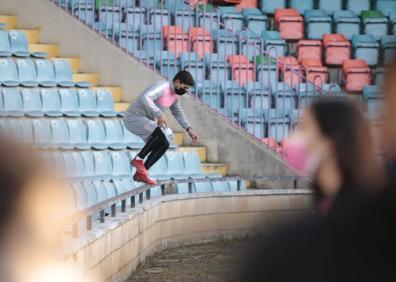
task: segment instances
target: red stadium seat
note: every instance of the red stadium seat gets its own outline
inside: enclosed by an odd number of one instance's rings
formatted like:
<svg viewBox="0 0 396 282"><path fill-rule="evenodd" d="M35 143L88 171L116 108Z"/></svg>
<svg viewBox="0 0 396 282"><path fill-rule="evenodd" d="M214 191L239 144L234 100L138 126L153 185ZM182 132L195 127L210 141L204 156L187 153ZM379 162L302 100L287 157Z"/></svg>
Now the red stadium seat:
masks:
<svg viewBox="0 0 396 282"><path fill-rule="evenodd" d="M344 60L343 65L343 70L345 81L345 89L350 92L361 92L365 85L371 84L372 76L371 71L368 65L364 60L360 59L356 59L354 60Z"/></svg>
<svg viewBox="0 0 396 282"><path fill-rule="evenodd" d="M304 38L304 23L303 19L297 10L291 9L276 9L275 14L275 24L280 33L282 38L288 40L298 40Z"/></svg>
<svg viewBox="0 0 396 282"><path fill-rule="evenodd" d="M322 60L322 42L319 40L300 40L297 45L298 61L301 63L302 58L312 58L316 59L320 61Z"/></svg>
<svg viewBox="0 0 396 282"><path fill-rule="evenodd" d="M188 35L183 33L183 29L181 27L175 26L164 26L163 28L163 32L165 43L167 50L176 54L176 57L179 57L182 52L187 52L189 51L188 47L189 45L188 38L189 40Z"/></svg>
<svg viewBox="0 0 396 282"><path fill-rule="evenodd" d="M326 64L331 65L342 65L344 60L351 58L351 45L350 43L343 34L324 34L323 39L323 43L325 51L325 58Z"/></svg>
<svg viewBox="0 0 396 282"><path fill-rule="evenodd" d="M328 68L322 65L321 61L316 59L310 58L303 58L301 63L305 71L306 80L307 82L311 82L318 86L320 86L328 81L329 77Z"/></svg>
<svg viewBox="0 0 396 282"><path fill-rule="evenodd" d="M278 57L278 68L280 72L280 76L283 78L283 82L289 84L292 88L300 82L302 82L302 78L301 67L296 58L292 56L286 56L284 57Z"/></svg>
<svg viewBox="0 0 396 282"><path fill-rule="evenodd" d="M182 27L176 26L169 26L165 25L167 26L163 26L162 30L164 39L167 40L168 40L170 34L183 34L183 30Z"/></svg>
<svg viewBox="0 0 396 282"><path fill-rule="evenodd" d="M202 59L206 54L209 54L213 52L214 46L212 35L206 29L197 27L193 27L189 29L189 39L191 43L191 45L192 51L196 52Z"/></svg>
<svg viewBox="0 0 396 282"><path fill-rule="evenodd" d="M249 63L248 59L246 56L242 55L231 55L229 56L228 57L228 61L231 67L232 72L232 76L234 80L238 80L241 85L248 81L253 81L255 78L254 71L254 67L253 63Z"/></svg>

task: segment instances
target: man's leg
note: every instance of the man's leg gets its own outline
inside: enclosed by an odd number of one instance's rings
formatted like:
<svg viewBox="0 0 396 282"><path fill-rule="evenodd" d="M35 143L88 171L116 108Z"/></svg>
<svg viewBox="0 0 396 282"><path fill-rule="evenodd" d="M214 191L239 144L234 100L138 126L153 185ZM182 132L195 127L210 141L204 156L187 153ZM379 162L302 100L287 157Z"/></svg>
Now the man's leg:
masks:
<svg viewBox="0 0 396 282"><path fill-rule="evenodd" d="M161 131L160 136L158 140L158 146L151 152L146 161L144 164L147 170L149 170L165 153L169 148L170 145L166 137L162 131L163 130L159 130Z"/></svg>

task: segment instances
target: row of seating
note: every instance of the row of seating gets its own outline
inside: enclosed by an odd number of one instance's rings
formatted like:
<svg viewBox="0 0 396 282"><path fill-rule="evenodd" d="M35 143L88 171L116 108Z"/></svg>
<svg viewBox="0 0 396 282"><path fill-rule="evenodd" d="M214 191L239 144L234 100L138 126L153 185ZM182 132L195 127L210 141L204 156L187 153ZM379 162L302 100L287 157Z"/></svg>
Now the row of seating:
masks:
<svg viewBox="0 0 396 282"><path fill-rule="evenodd" d="M28 57L30 56L39 58L43 58L48 56L48 54L41 52L36 52L30 53L29 50L28 41L25 34L21 31L15 30L5 31L0 29L0 57L16 56L17 57Z"/></svg>
<svg viewBox="0 0 396 282"><path fill-rule="evenodd" d="M24 88L4 87L0 89L0 116L30 116L35 117L46 116L55 117L59 116L80 117L78 116L95 117L99 116L108 117L115 117L117 114L114 109L114 105L113 98L110 92L105 89L98 89L95 91L91 88L83 89L61 88Z"/></svg>

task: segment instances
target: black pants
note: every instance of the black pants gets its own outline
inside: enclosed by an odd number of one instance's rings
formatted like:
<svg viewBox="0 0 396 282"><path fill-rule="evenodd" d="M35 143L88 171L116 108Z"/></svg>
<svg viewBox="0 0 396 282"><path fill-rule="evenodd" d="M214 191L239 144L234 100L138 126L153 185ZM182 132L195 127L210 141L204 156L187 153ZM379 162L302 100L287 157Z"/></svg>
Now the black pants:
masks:
<svg viewBox="0 0 396 282"><path fill-rule="evenodd" d="M145 145L138 154L139 158L143 159L148 155L149 155L147 159L144 164L146 168L146 169L150 169L165 153L169 148L170 145L167 139L162 130L158 127L153 131L153 132Z"/></svg>

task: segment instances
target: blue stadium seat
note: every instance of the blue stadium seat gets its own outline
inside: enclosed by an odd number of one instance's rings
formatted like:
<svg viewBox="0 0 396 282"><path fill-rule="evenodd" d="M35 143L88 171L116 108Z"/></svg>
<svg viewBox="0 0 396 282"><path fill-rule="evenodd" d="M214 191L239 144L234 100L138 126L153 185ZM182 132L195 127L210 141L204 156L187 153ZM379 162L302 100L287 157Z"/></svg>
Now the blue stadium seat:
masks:
<svg viewBox="0 0 396 282"><path fill-rule="evenodd" d="M212 183L211 181L212 191L215 192L228 192L230 191L230 187L228 182L226 181L213 181Z"/></svg>
<svg viewBox="0 0 396 282"><path fill-rule="evenodd" d="M276 9L281 8L279 9L286 8L286 0L261 0L261 11L266 14L274 14Z"/></svg>
<svg viewBox="0 0 396 282"><path fill-rule="evenodd" d="M50 122L51 130L52 134L51 143L51 147L55 148L70 149L72 148L72 146L69 142L69 132L67 124L65 120L61 119L51 119Z"/></svg>
<svg viewBox="0 0 396 282"><path fill-rule="evenodd" d="M306 108L321 95L320 90L311 83L299 83L301 84L295 86L295 92L298 97L299 109L303 109Z"/></svg>
<svg viewBox="0 0 396 282"><path fill-rule="evenodd" d="M377 0L376 7L376 9L382 12L385 16L389 16L391 12L396 11L396 1L394 0Z"/></svg>
<svg viewBox="0 0 396 282"><path fill-rule="evenodd" d="M256 72L257 82L258 80L256 87L267 87L269 88L275 85L278 81L278 67L275 59L272 58L268 56L257 56L255 60L256 62Z"/></svg>
<svg viewBox="0 0 396 282"><path fill-rule="evenodd" d="M168 179L172 176L166 174L167 172L167 161L165 157L166 156L163 156L151 167L149 171L149 175L155 179Z"/></svg>
<svg viewBox="0 0 396 282"><path fill-rule="evenodd" d="M60 98L61 104L61 112L66 116L73 117L77 117L82 115L79 111L79 106L77 94L75 90L73 89L62 89L62 88L58 90Z"/></svg>
<svg viewBox="0 0 396 282"><path fill-rule="evenodd" d="M338 11L334 11L334 18L335 32L344 34L345 37L349 40L351 40L353 35L355 34L359 34L360 32L360 21L355 12L348 10L342 10Z"/></svg>
<svg viewBox="0 0 396 282"><path fill-rule="evenodd" d="M237 181L229 181L228 183L230 191L234 191L232 192L238 191L237 188ZM246 183L245 181L241 181L240 191L246 191L247 187L246 189Z"/></svg>
<svg viewBox="0 0 396 282"><path fill-rule="evenodd" d="M127 190L127 189L124 184L120 179L112 179L113 184L114 184L117 195L120 195L128 191Z"/></svg>
<svg viewBox="0 0 396 282"><path fill-rule="evenodd" d="M314 9L314 0L290 0L290 8L292 8L296 10L301 14L304 14L305 11Z"/></svg>
<svg viewBox="0 0 396 282"><path fill-rule="evenodd" d="M384 81L384 77L387 70L386 68L382 67L377 67L373 73L374 75L374 81L376 85L382 86Z"/></svg>
<svg viewBox="0 0 396 282"><path fill-rule="evenodd" d="M41 88L42 109L45 115L53 117L60 116L62 116L61 105L59 94L56 88L43 88L42 90Z"/></svg>
<svg viewBox="0 0 396 282"><path fill-rule="evenodd" d="M96 90L96 97L97 111L101 116L108 117L113 117L117 116L117 114L114 109L114 103L112 95L109 91L104 89L99 89L101 90Z"/></svg>
<svg viewBox="0 0 396 282"><path fill-rule="evenodd" d="M16 30L10 30L9 33L9 37L11 50L13 55L19 57L27 57L31 55L34 57L39 58L44 58L48 56L48 54L43 52L34 52L30 54L29 50L28 41L24 32Z"/></svg>
<svg viewBox="0 0 396 282"><path fill-rule="evenodd" d="M363 97L365 101L367 106L367 110L366 114L370 120L379 120L385 116L384 108L385 96L380 90L378 86L374 85L366 85L363 89Z"/></svg>
<svg viewBox="0 0 396 282"><path fill-rule="evenodd" d="M205 56L205 64L207 71L208 77L207 75L208 80L213 81L211 82L218 83L223 82L230 79L230 73L229 66L224 56L220 54L218 54L213 53Z"/></svg>
<svg viewBox="0 0 396 282"><path fill-rule="evenodd" d="M91 154L93 154L94 158L95 176L99 178L104 180L111 179L113 171L111 158L108 152L106 151L95 151Z"/></svg>
<svg viewBox="0 0 396 282"><path fill-rule="evenodd" d="M121 123L119 120L110 120L108 119L103 121L106 137L105 143L109 148L114 149L125 149L126 145L123 141L123 131Z"/></svg>
<svg viewBox="0 0 396 282"><path fill-rule="evenodd" d="M183 152L184 168L184 174L190 177L203 177L203 174L201 168L201 163L200 158L197 152L192 150L188 150Z"/></svg>
<svg viewBox="0 0 396 282"><path fill-rule="evenodd" d="M207 10L203 13L202 11L198 11L196 12L197 16L197 26L201 27L210 32L213 31L213 32L217 30L221 29L221 27L220 14L218 10L209 11ZM208 7L208 6L209 5L205 6Z"/></svg>
<svg viewBox="0 0 396 282"><path fill-rule="evenodd" d="M319 0L318 3L318 9L320 9L331 15L334 11L341 10L342 10L343 6L342 0L331 0L333 1L325 0Z"/></svg>
<svg viewBox="0 0 396 282"><path fill-rule="evenodd" d="M74 193L76 201L76 206L77 210L81 210L85 209L89 207L86 191L85 190L80 183L73 183L72 186Z"/></svg>
<svg viewBox="0 0 396 282"><path fill-rule="evenodd" d="M35 61L37 73L37 82L38 82L40 86L47 87L55 87L57 84L55 80L55 73L53 64L50 60L44 59L35 60Z"/></svg>
<svg viewBox="0 0 396 282"><path fill-rule="evenodd" d="M77 6L75 6L73 10L74 16L75 16L88 25L92 27L94 24L95 20L94 9L93 4L87 3L86 5L84 1L83 3L81 3Z"/></svg>
<svg viewBox="0 0 396 282"><path fill-rule="evenodd" d="M165 155L167 162L167 173L165 173L171 177L181 176L184 175L184 163L182 155L182 153L174 150L169 150Z"/></svg>
<svg viewBox="0 0 396 282"><path fill-rule="evenodd" d="M200 193L206 193L213 192L213 189L211 184L208 180L208 182L201 182L193 183L193 192Z"/></svg>
<svg viewBox="0 0 396 282"><path fill-rule="evenodd" d="M18 78L18 74L15 62L11 59L2 58L1 60L0 58L0 83L4 85L5 86L11 87L15 87L19 85Z"/></svg>
<svg viewBox="0 0 396 282"><path fill-rule="evenodd" d="M378 43L372 35L354 35L352 39L352 44L353 48L354 58L361 59L365 60L368 65L373 66L377 65L379 62L379 45Z"/></svg>
<svg viewBox="0 0 396 282"><path fill-rule="evenodd" d="M112 198L118 195L117 194L116 188L113 182L106 181L102 184L104 184L105 188L108 198Z"/></svg>
<svg viewBox="0 0 396 282"><path fill-rule="evenodd" d="M342 91L341 86L335 83L326 83L322 84L322 89L325 93L326 92L330 93L330 95L341 95L342 93Z"/></svg>
<svg viewBox="0 0 396 282"><path fill-rule="evenodd" d="M23 116L24 114L24 110L23 101L22 97L18 88L2 88L3 104L5 113L9 116Z"/></svg>
<svg viewBox="0 0 396 282"><path fill-rule="evenodd" d="M180 69L180 62L176 57L175 53L166 51L160 51L162 52L157 52L155 57L156 61L156 69L159 70L162 75L170 79L172 79ZM162 59L162 64L161 62Z"/></svg>
<svg viewBox="0 0 396 282"><path fill-rule="evenodd" d="M48 119L33 119L32 121L32 125L34 140L35 145L37 145L41 147L46 148L50 147L50 142L52 137L50 124Z"/></svg>
<svg viewBox="0 0 396 282"><path fill-rule="evenodd" d="M141 49L140 44L140 42L139 27L131 27L127 26L123 23L122 22L120 31L118 34L119 46L124 49L129 53L133 53L132 54Z"/></svg>
<svg viewBox="0 0 396 282"><path fill-rule="evenodd" d="M122 142L130 149L138 149L143 147L144 145L144 141L139 137L132 133L127 129L125 127L123 122L120 124L122 125L123 133L123 137Z"/></svg>
<svg viewBox="0 0 396 282"><path fill-rule="evenodd" d="M71 152L71 154L76 170L75 172L75 176L76 178L80 178L82 179L88 176L88 177L92 176L87 173L89 173L85 168L84 158L83 157L81 153L76 151Z"/></svg>
<svg viewBox="0 0 396 282"><path fill-rule="evenodd" d="M221 104L220 95L220 87L214 81L208 80L202 80L204 81L197 82L196 85L196 89L198 97L200 97L204 103L208 105L214 109L216 109L220 108L220 102Z"/></svg>
<svg viewBox="0 0 396 282"><path fill-rule="evenodd" d="M332 26L332 22L331 18L325 11L321 10L306 10L304 14L306 29L306 31L308 39L314 39L321 40L323 36L323 34L330 33L331 33Z"/></svg>
<svg viewBox="0 0 396 282"><path fill-rule="evenodd" d="M256 34L253 32L249 32L245 30L240 32L239 33L237 38L238 40L238 44L239 48L241 48L239 51L240 54L244 54L248 59L250 62L256 56L260 55L263 53L264 47L264 43L262 39Z"/></svg>
<svg viewBox="0 0 396 282"><path fill-rule="evenodd" d="M265 122L264 113L270 111L268 110L270 109L262 107L264 108L255 108L251 109L247 108L241 109L241 114L240 121L241 119L241 124L245 129L247 132L253 135L257 138L262 138L266 137L266 126L267 126Z"/></svg>
<svg viewBox="0 0 396 282"><path fill-rule="evenodd" d="M20 140L24 143L28 145L30 145L34 143L34 141L32 125L31 121L29 119L17 118L16 120L18 123L19 127L21 130L21 136Z"/></svg>
<svg viewBox="0 0 396 282"><path fill-rule="evenodd" d="M274 86L271 90L274 96L275 107L281 115L286 116L292 110L297 108L297 96L292 89L289 84L285 83L279 82L276 89Z"/></svg>
<svg viewBox="0 0 396 282"><path fill-rule="evenodd" d="M97 197L97 201L98 203L104 201L108 199L108 197L105 185L104 185L103 181L98 180L94 180L93 182L92 180L92 186L93 184Z"/></svg>
<svg viewBox="0 0 396 282"><path fill-rule="evenodd" d="M91 89L78 89L79 110L80 113L84 116L91 117L95 117L99 115L97 111L96 96L94 95L94 91Z"/></svg>
<svg viewBox="0 0 396 282"><path fill-rule="evenodd" d="M151 8L153 9L149 9L148 17L149 15L148 22L149 24L153 25L153 26L156 30L161 31L162 27L166 25L171 25L171 17L168 12L167 10L159 9Z"/></svg>
<svg viewBox="0 0 396 282"><path fill-rule="evenodd" d="M184 32L187 32L190 27L192 27L196 26L196 16L194 11L190 9L181 9L179 5L176 10L175 8L173 11L174 22L176 26L179 26L183 28Z"/></svg>
<svg viewBox="0 0 396 282"><path fill-rule="evenodd" d="M162 51L163 47L164 47L162 34L161 29L155 29L154 26L149 25L145 26L147 25L141 27L140 32L140 40L142 44L141 49L142 50L141 55L145 55L153 56L155 52L160 51Z"/></svg>
<svg viewBox="0 0 396 282"><path fill-rule="evenodd" d="M95 176L95 162L93 154L91 151L81 151L80 154L83 160L84 164L84 178L87 179L93 179Z"/></svg>
<svg viewBox="0 0 396 282"><path fill-rule="evenodd" d="M89 207L94 205L99 202L97 194L94 186L91 181L86 181L82 182L82 187L85 191L87 196L87 203ZM93 216L96 218L97 215Z"/></svg>
<svg viewBox="0 0 396 282"><path fill-rule="evenodd" d="M69 62L65 60L55 60L53 64L54 65L55 75L55 79L58 85L62 87L72 87L76 84L73 82L72 69Z"/></svg>
<svg viewBox="0 0 396 282"><path fill-rule="evenodd" d="M387 35L388 31L388 19L379 11L363 11L361 14L362 18L363 30L364 34L372 35L378 41L380 40L382 36Z"/></svg>
<svg viewBox="0 0 396 282"><path fill-rule="evenodd" d="M100 31L104 33L106 37L107 37L116 32L118 32L118 29L123 16L119 6L113 6L105 5L101 7L99 11L99 15Z"/></svg>
<svg viewBox="0 0 396 282"><path fill-rule="evenodd" d="M235 34L230 31L221 29L220 30L216 30L213 32L213 36L216 47L217 52L222 58L227 56L228 55L237 53L237 42L238 42Z"/></svg>
<svg viewBox="0 0 396 282"><path fill-rule="evenodd" d="M268 130L267 137L275 139L277 142L281 142L285 137L289 136L289 132L290 126L289 118L285 115L280 110L276 109L270 109L269 114L265 114L265 124L269 126L267 130Z"/></svg>
<svg viewBox="0 0 396 282"><path fill-rule="evenodd" d="M143 184L135 182L130 178L132 177L124 177L119 180L123 183L123 185L126 189L126 191L130 191L133 190L137 187L141 186Z"/></svg>
<svg viewBox="0 0 396 282"><path fill-rule="evenodd" d="M241 12L238 11L235 6L219 6L218 9L220 13L222 22L224 26L225 29L232 30L236 32L240 31L243 27L243 20Z"/></svg>
<svg viewBox="0 0 396 282"><path fill-rule="evenodd" d="M396 11L394 11L390 13L389 18L390 28L391 26L390 30L392 34L396 34Z"/></svg>
<svg viewBox="0 0 396 282"><path fill-rule="evenodd" d="M346 9L354 12L359 15L362 11L367 10L369 10L371 6L370 0L347 0L346 3Z"/></svg>
<svg viewBox="0 0 396 282"><path fill-rule="evenodd" d="M111 154L112 166L113 170L112 172L112 176L121 177L130 177L132 173L130 161L126 153L121 151L114 151L109 154Z"/></svg>
<svg viewBox="0 0 396 282"><path fill-rule="evenodd" d="M267 109L272 107L272 98L269 94L269 87L265 84L260 81L258 82L251 82L246 85L246 90L248 95L249 101L249 102L248 106L256 112L261 112L261 109Z"/></svg>
<svg viewBox="0 0 396 282"><path fill-rule="evenodd" d="M141 26L142 25L146 23L146 18L147 12L146 14L146 9L142 7L130 6L126 11L125 23L126 23L128 31L129 30L138 30Z"/></svg>
<svg viewBox="0 0 396 282"><path fill-rule="evenodd" d="M185 52L180 55L181 68L188 71L192 74L195 79L195 81L200 81L204 80L205 76L204 68L204 64L203 60L199 57L197 53L193 52Z"/></svg>
<svg viewBox="0 0 396 282"><path fill-rule="evenodd" d="M268 24L269 20L266 15L262 14L260 10L256 8L246 8L242 10L242 14L244 19L245 27L246 27L251 31L257 33L255 34L260 34L268 28Z"/></svg>
<svg viewBox="0 0 396 282"><path fill-rule="evenodd" d="M67 122L69 134L69 142L74 148L79 149L86 149L90 148L90 147L87 141L87 128L85 123L80 119L68 119Z"/></svg>
<svg viewBox="0 0 396 282"><path fill-rule="evenodd" d="M38 86L37 77L36 67L34 61L30 59L17 59L16 62L18 74L18 78L19 82L22 86L29 87L36 87Z"/></svg>
<svg viewBox="0 0 396 282"><path fill-rule="evenodd" d="M227 112L227 116L229 114L233 115L239 113L239 109L241 108L245 108L246 106L246 91L237 81L233 80L234 81L227 81L226 80L225 85L221 85L222 95L224 98L224 105L223 105Z"/></svg>
<svg viewBox="0 0 396 282"><path fill-rule="evenodd" d="M384 64L388 64L392 62L395 57L396 51L396 36L394 35L386 35L388 36L384 36L381 38L382 58Z"/></svg>
<svg viewBox="0 0 396 282"><path fill-rule="evenodd" d="M43 105L42 105L40 93L38 89L30 88L22 88L21 91L23 102L23 110L26 115L33 117L40 117L44 115L43 110Z"/></svg>
<svg viewBox="0 0 396 282"><path fill-rule="evenodd" d="M262 37L264 41L265 51L270 55L274 57L280 56L284 56L286 52L286 41L282 39L280 33L277 31L265 31L262 33Z"/></svg>
<svg viewBox="0 0 396 282"><path fill-rule="evenodd" d="M86 122L88 134L87 136L88 144L92 147L96 149L104 149L107 147L105 143L106 139L106 134L105 129L103 123L99 120L93 120L91 119L87 121Z"/></svg>
<svg viewBox="0 0 396 282"><path fill-rule="evenodd" d="M7 31L1 30L0 31L0 57L8 57L12 55L9 39L9 35Z"/></svg>

